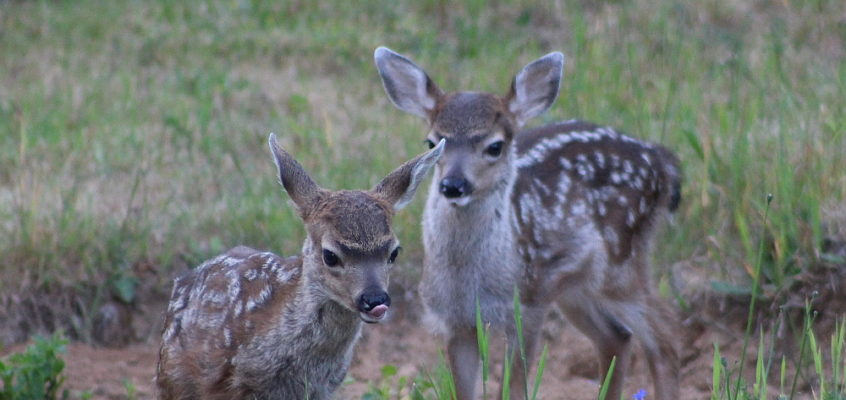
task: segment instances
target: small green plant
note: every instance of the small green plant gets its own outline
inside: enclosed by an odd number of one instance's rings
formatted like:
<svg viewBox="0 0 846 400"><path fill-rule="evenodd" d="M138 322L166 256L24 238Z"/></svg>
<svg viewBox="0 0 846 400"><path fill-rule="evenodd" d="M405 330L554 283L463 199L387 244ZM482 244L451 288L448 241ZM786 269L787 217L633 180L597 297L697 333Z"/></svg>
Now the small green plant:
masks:
<svg viewBox="0 0 846 400"><path fill-rule="evenodd" d="M444 399L456 399L457 395L454 378L452 372L448 367L445 359L443 353L439 353L439 361L432 373L425 373L424 376L415 380L415 385L412 392L412 399L417 400L431 399L428 395L429 389L434 393L433 399L439 400Z"/></svg>
<svg viewBox="0 0 846 400"><path fill-rule="evenodd" d="M48 399L48 400L68 398L69 394L68 390L62 388L65 378L62 374L65 364L60 355L66 351L65 346L68 341L59 332L48 338L36 336L32 345L28 346L25 351L11 355L7 359L0 361L0 380L3 384L0 390L0 400Z"/></svg>
<svg viewBox="0 0 846 400"><path fill-rule="evenodd" d="M397 367L393 365L386 365L382 367L380 380L378 384L370 383L368 386L368 391L363 395L362 400L376 400L398 398L400 393L408 382L408 377L403 376L399 377L397 375Z"/></svg>
<svg viewBox="0 0 846 400"><path fill-rule="evenodd" d="M126 392L126 396L127 400L134 400L138 398L137 389L133 382L129 378L124 378L122 382L124 388Z"/></svg>

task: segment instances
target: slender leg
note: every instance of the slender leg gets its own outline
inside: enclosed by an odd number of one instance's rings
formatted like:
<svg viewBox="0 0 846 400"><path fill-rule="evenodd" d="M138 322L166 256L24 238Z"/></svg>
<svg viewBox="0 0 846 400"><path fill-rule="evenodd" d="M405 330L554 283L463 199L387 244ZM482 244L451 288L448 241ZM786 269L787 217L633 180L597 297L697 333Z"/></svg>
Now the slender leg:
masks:
<svg viewBox="0 0 846 400"><path fill-rule="evenodd" d="M669 305L654 297L648 299L650 311L647 317L653 336L652 338L642 338L643 346L654 384L654 393L653 398L657 400L673 400L679 398L679 380L680 362L678 352L678 341L673 332L673 327L679 326L678 318Z"/></svg>
<svg viewBox="0 0 846 400"><path fill-rule="evenodd" d="M616 400L621 398L626 372L630 359L631 347L628 342L618 341L605 341L601 343L594 341L599 353L601 382L604 382L611 365L612 360L615 360L615 364L607 394L606 399L612 399Z"/></svg>
<svg viewBox="0 0 846 400"><path fill-rule="evenodd" d="M522 313L523 347L526 359L525 365L520 355L519 342L516 329L507 330L508 338L508 352L514 356L511 364L510 399L519 400L524 400L527 393L530 397L533 390L534 380L529 374L533 368L541 335L543 322L547 310L546 306L522 306Z"/></svg>
<svg viewBox="0 0 846 400"><path fill-rule="evenodd" d="M457 400L474 400L476 383L480 363L480 359L475 331L467 329L452 331L452 336L448 338L447 347L448 357L451 370L455 379Z"/></svg>
<svg viewBox="0 0 846 400"><path fill-rule="evenodd" d="M620 399L627 368L630 360L632 331L616 317L610 314L597 304L591 302L580 304L577 308L562 304L562 309L571 323L592 341L598 353L601 383L604 381L612 361L616 358L615 364L607 394L606 399Z"/></svg>

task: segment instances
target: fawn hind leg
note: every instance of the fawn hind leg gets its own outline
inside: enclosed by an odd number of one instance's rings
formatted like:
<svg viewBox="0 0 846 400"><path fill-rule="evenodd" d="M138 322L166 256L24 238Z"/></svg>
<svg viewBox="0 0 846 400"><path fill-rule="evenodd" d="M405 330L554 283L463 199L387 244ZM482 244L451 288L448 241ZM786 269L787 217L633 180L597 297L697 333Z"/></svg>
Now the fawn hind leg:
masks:
<svg viewBox="0 0 846 400"><path fill-rule="evenodd" d="M630 327L624 323L621 319L610 313L597 303L592 302L588 304L579 304L577 308L572 304L562 304L562 309L569 321L592 341L598 353L599 363L600 383L604 382L613 360L615 360L606 399L619 399L622 393L625 377L630 360L632 344L631 339L633 333Z"/></svg>
<svg viewBox="0 0 846 400"><path fill-rule="evenodd" d="M678 318L670 305L654 297L650 297L647 301L650 311L645 318L651 329L652 337L648 338L643 337L641 340L654 384L654 394L652 398L659 400L674 400L679 398L679 380L680 364L677 338L672 328L680 326Z"/></svg>

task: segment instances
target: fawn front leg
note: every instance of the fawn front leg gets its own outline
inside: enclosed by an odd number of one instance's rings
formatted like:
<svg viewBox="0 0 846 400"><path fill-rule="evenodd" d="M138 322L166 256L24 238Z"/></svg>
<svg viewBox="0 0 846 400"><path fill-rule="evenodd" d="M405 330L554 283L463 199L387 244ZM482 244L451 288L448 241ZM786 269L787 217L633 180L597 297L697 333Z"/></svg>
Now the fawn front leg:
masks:
<svg viewBox="0 0 846 400"><path fill-rule="evenodd" d="M477 376L480 362L480 358L475 330L464 328L458 328L453 331L448 339L447 346L448 357L451 370L455 381L457 400L474 400Z"/></svg>

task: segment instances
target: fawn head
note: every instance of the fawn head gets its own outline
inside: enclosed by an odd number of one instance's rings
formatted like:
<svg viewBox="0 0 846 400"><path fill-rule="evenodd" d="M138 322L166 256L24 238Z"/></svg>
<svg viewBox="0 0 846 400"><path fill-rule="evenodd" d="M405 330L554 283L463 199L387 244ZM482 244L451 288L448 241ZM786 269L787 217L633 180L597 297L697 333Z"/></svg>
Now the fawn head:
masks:
<svg viewBox="0 0 846 400"><path fill-rule="evenodd" d="M479 92L442 92L423 70L409 59L384 47L378 47L373 56L388 97L398 109L423 117L430 125L426 141L431 148L442 138L449 144L435 170L435 181L441 194L454 206L463 206L506 185L513 170L514 154L513 145L514 133L529 119L542 113L552 105L558 94L564 59L563 53L553 52L527 65L514 77L506 96Z"/></svg>
<svg viewBox="0 0 846 400"><path fill-rule="evenodd" d="M307 236L303 249L303 271L315 278L316 282L329 298L354 312L359 312L363 321L373 323L383 321L391 304L387 292L388 272L400 252L399 242L390 227L393 214L411 201L423 178L440 157L444 148L444 142L400 166L369 191L329 191L318 186L293 157L278 145L274 134L269 136L269 145L277 167L281 184L292 200L306 228Z"/></svg>

